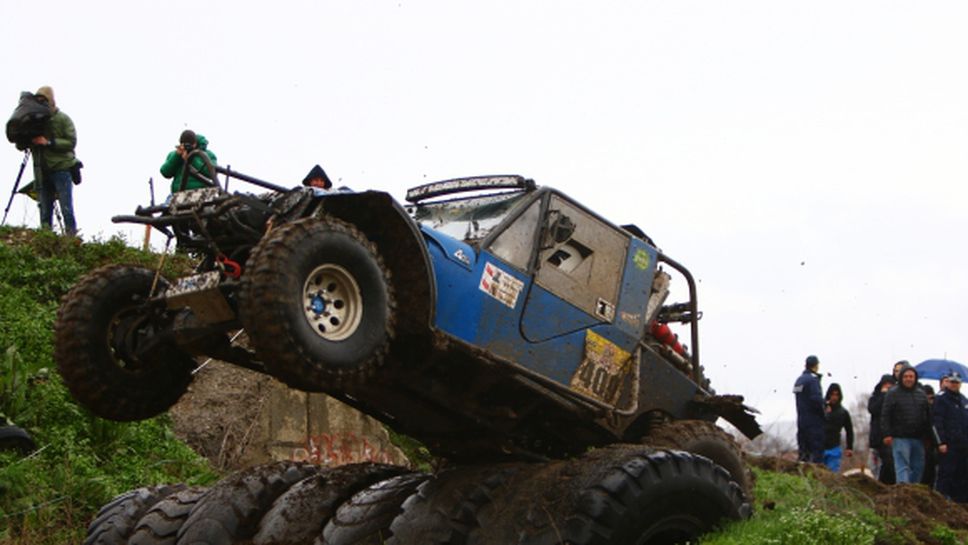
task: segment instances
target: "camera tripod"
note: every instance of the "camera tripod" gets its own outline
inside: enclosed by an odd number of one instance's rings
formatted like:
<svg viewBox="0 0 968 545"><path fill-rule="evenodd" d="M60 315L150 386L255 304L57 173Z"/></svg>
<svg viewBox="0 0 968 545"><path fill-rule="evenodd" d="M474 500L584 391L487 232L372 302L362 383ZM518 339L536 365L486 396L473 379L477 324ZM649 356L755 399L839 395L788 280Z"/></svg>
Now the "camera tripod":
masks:
<svg viewBox="0 0 968 545"><path fill-rule="evenodd" d="M5 209L2 221L0 221L0 226L6 223L5 222L13 201L14 197L17 193L22 176L30 156L30 151L28 148L24 153L24 157L19 169L12 192Z"/></svg>

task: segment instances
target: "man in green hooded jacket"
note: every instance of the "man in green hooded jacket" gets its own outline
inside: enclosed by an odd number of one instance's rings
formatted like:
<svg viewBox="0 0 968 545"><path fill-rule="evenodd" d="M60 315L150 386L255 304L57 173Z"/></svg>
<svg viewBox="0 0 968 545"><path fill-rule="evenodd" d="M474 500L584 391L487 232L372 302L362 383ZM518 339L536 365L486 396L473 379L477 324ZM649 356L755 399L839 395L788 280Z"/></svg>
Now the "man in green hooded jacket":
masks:
<svg viewBox="0 0 968 545"><path fill-rule="evenodd" d="M50 86L41 86L35 95L38 100L47 104L53 114L45 125L43 134L33 137L29 146L33 157L34 173L38 195L38 201L40 212L41 227L52 228L53 205L55 197L59 202L64 221L66 233L72 236L78 231L73 207L72 190L73 181L71 171L78 163L74 153L77 140L76 130L71 118L56 106L53 90Z"/></svg>
<svg viewBox="0 0 968 545"><path fill-rule="evenodd" d="M170 192L174 193L181 190L208 187L206 183L187 172L188 179L182 188L182 180L185 162L190 153L196 149L202 150L208 157L213 165L217 164L215 153L207 149L208 141L203 135L197 134L191 130L186 130L181 133L178 144L174 150L170 152L160 169L161 174L166 178L172 179ZM191 167L206 176L210 175L204 159L198 155L191 159Z"/></svg>

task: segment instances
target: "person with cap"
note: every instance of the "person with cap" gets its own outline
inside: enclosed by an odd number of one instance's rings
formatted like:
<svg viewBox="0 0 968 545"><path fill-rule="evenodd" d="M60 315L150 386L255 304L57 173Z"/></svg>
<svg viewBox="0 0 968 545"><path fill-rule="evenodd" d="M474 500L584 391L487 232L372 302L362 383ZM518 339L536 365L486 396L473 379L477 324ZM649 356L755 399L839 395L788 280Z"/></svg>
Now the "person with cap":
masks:
<svg viewBox="0 0 968 545"><path fill-rule="evenodd" d="M73 204L72 187L74 183L72 169L78 168L79 163L74 152L77 141L76 128L70 117L57 107L52 88L48 86L41 86L34 95L38 101L45 103L51 109L52 114L45 124L43 134L33 137L29 147L33 158L34 174L37 188L41 227L51 229L53 222L53 207L55 198L59 202L66 233L71 236L75 236L77 232L77 224Z"/></svg>
<svg viewBox="0 0 968 545"><path fill-rule="evenodd" d="M320 165L317 164L313 167L302 181L302 185L310 187L319 192L328 192L332 187L332 183L325 172Z"/></svg>
<svg viewBox="0 0 968 545"><path fill-rule="evenodd" d="M160 170L161 174L166 178L172 179L170 188L172 194L182 190L203 188L208 187L206 183L190 172L193 169L204 176L210 175L204 159L197 154L192 157L189 171L184 168L185 162L193 150L201 150L209 159L213 166L217 163L216 155L208 148L208 140L202 135L186 129L181 133L178 144L173 151L169 152ZM183 187L182 180L184 170L187 176Z"/></svg>
<svg viewBox="0 0 968 545"><path fill-rule="evenodd" d="M968 503L968 399L960 391L962 379L958 373L952 373L944 385L947 389L944 395L937 396L933 409L932 420L938 443L938 469L936 485L938 492L951 499L960 503Z"/></svg>
<svg viewBox="0 0 968 545"><path fill-rule="evenodd" d="M843 393L839 384L831 383L827 390L825 397L825 422L823 462L832 471L839 473L840 469L842 456L852 457L853 453L854 437L852 422L849 413L842 405ZM846 440L846 448L841 452L841 432L845 432Z"/></svg>
<svg viewBox="0 0 968 545"><path fill-rule="evenodd" d="M900 369L900 383L885 394L881 415L881 431L883 435L883 444L891 448L895 470L896 483L919 483L924 470L925 460L924 440L928 437L931 425L930 412L927 395L918 383L918 374L914 367L907 364Z"/></svg>
<svg viewBox="0 0 968 545"><path fill-rule="evenodd" d="M897 383L893 374L883 374L868 400L868 411L870 415L869 436L869 443L874 461L872 467L879 481L885 484L895 484L895 475L891 448L883 444L883 435L880 428L880 417L886 392Z"/></svg>
<svg viewBox="0 0 968 545"><path fill-rule="evenodd" d="M820 383L819 366L819 360L815 355L811 355L806 358L804 370L795 383L793 390L796 399L797 415L797 426L798 460L815 463L823 463L823 452L825 421L825 406Z"/></svg>

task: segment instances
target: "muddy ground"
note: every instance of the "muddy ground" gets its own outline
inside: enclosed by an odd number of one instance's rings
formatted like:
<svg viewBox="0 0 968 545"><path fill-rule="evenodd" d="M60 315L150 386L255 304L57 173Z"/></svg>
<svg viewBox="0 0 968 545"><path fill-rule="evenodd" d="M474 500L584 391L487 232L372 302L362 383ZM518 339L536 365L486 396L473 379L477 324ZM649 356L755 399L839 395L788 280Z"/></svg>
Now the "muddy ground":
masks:
<svg viewBox="0 0 968 545"><path fill-rule="evenodd" d="M791 474L811 476L821 482L827 489L845 491L868 502L873 510L887 520L890 527L888 534L900 537L899 541L879 541L878 544L901 543L918 543L944 545L942 541L932 537L932 531L942 523L955 530L968 531L968 507L951 501L924 485L903 484L899 485L886 485L862 474L846 476L834 473L819 465L798 463L771 457L750 457L750 463L763 469ZM776 508L772 499L756 498L760 509Z"/></svg>

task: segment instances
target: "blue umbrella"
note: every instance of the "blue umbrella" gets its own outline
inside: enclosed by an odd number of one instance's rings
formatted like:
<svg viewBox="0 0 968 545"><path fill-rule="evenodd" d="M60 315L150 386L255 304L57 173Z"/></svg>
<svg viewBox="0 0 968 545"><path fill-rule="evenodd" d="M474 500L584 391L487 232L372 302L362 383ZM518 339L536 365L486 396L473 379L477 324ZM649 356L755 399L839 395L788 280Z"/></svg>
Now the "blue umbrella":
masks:
<svg viewBox="0 0 968 545"><path fill-rule="evenodd" d="M961 376L963 380L968 377L968 368L964 365L954 361L943 359L928 359L914 366L920 378L938 379L956 372Z"/></svg>

